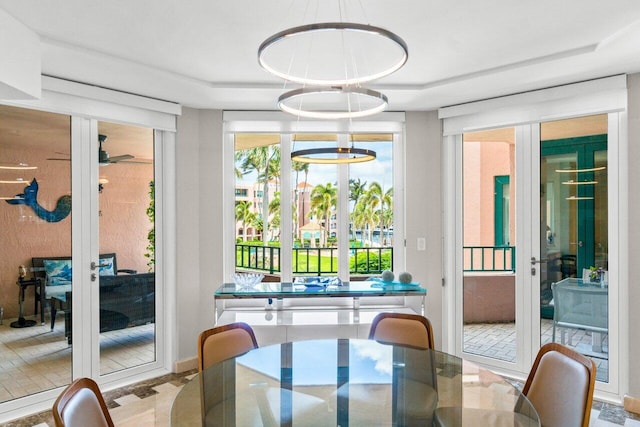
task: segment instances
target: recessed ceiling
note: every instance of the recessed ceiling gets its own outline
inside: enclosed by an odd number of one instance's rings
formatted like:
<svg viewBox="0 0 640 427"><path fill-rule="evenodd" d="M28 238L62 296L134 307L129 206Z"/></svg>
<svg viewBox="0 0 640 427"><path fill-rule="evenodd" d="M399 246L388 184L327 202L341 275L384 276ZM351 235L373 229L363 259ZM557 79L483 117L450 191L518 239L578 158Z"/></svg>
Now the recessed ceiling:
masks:
<svg viewBox="0 0 640 427"><path fill-rule="evenodd" d="M175 102L196 108L275 110L277 97L283 92L283 83L260 68L257 59L257 48L264 39L283 29L310 22L341 21L337 1L241 0L226 2L195 0L180 2L167 0L107 1L85 0L0 0L0 7L41 36L43 74ZM369 1L343 0L343 20L368 23L393 31L405 40L409 48L409 60L402 70L368 85L389 97L389 110L425 110L503 95L613 75L640 71L640 2L626 0L514 1L507 0L427 2L423 0ZM317 11L305 17L304 8Z"/></svg>

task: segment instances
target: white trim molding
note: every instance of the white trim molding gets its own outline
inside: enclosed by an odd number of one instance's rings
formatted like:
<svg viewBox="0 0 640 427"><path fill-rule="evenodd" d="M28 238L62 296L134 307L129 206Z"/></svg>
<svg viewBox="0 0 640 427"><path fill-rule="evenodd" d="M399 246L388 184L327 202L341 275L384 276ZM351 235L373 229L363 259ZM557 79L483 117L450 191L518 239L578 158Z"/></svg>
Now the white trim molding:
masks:
<svg viewBox="0 0 640 427"><path fill-rule="evenodd" d="M541 122L610 112L623 111L626 107L626 75L620 75L610 77L507 96L439 109L439 118L444 119L443 128L443 135L449 135L484 129L504 127L537 122Z"/></svg>

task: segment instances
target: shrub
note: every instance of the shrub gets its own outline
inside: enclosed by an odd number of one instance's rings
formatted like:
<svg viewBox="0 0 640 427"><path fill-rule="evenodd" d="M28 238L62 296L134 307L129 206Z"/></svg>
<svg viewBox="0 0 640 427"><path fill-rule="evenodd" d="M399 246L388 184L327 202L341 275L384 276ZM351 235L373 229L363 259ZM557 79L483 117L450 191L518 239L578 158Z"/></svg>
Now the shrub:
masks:
<svg viewBox="0 0 640 427"><path fill-rule="evenodd" d="M392 269L390 253L382 253L382 257L379 257L377 252L370 251L368 257L366 251L358 251L357 257L350 257L350 272L380 272L384 270L390 270Z"/></svg>

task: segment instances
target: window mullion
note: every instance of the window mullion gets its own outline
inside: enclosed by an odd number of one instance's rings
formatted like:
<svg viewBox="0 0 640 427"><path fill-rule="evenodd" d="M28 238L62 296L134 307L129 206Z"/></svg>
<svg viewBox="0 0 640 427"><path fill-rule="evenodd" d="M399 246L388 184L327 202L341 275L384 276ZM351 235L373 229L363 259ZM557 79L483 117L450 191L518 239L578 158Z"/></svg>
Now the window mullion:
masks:
<svg viewBox="0 0 640 427"><path fill-rule="evenodd" d="M350 276L349 269L349 168L348 164L338 164L338 205L336 211L337 223L338 251L339 255L338 264L338 274L341 280L348 281ZM338 145L341 147L349 147L349 135L345 133L338 134Z"/></svg>
<svg viewBox="0 0 640 427"><path fill-rule="evenodd" d="M281 169L280 177L281 181L280 202L280 216L281 220L280 233L280 246L281 254L292 254L293 233L290 221L286 220L292 218L292 198L293 194L291 180L291 174L292 168L290 155L281 155L280 167ZM291 256L284 256L280 255L281 277L281 282L288 282L292 281L292 269L293 264ZM280 147L281 153L291 153L291 142L292 134L281 134Z"/></svg>

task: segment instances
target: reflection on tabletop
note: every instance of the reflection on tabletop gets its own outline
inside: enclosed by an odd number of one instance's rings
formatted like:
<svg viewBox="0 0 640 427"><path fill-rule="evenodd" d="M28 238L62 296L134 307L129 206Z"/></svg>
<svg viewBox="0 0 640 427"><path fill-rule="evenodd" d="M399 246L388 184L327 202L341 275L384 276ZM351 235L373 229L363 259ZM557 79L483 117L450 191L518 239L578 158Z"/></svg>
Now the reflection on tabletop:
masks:
<svg viewBox="0 0 640 427"><path fill-rule="evenodd" d="M174 402L171 417L173 426L199 425L204 417L204 425L283 425L317 426L354 425L430 425L436 407L455 406L503 411L513 415L520 393L510 384L500 377L456 357L441 352L386 345L369 340L315 340L275 345L252 350L244 355L215 365L205 370L184 387ZM514 424L538 426L537 415L525 398L520 412L531 417L521 416L530 422Z"/></svg>

